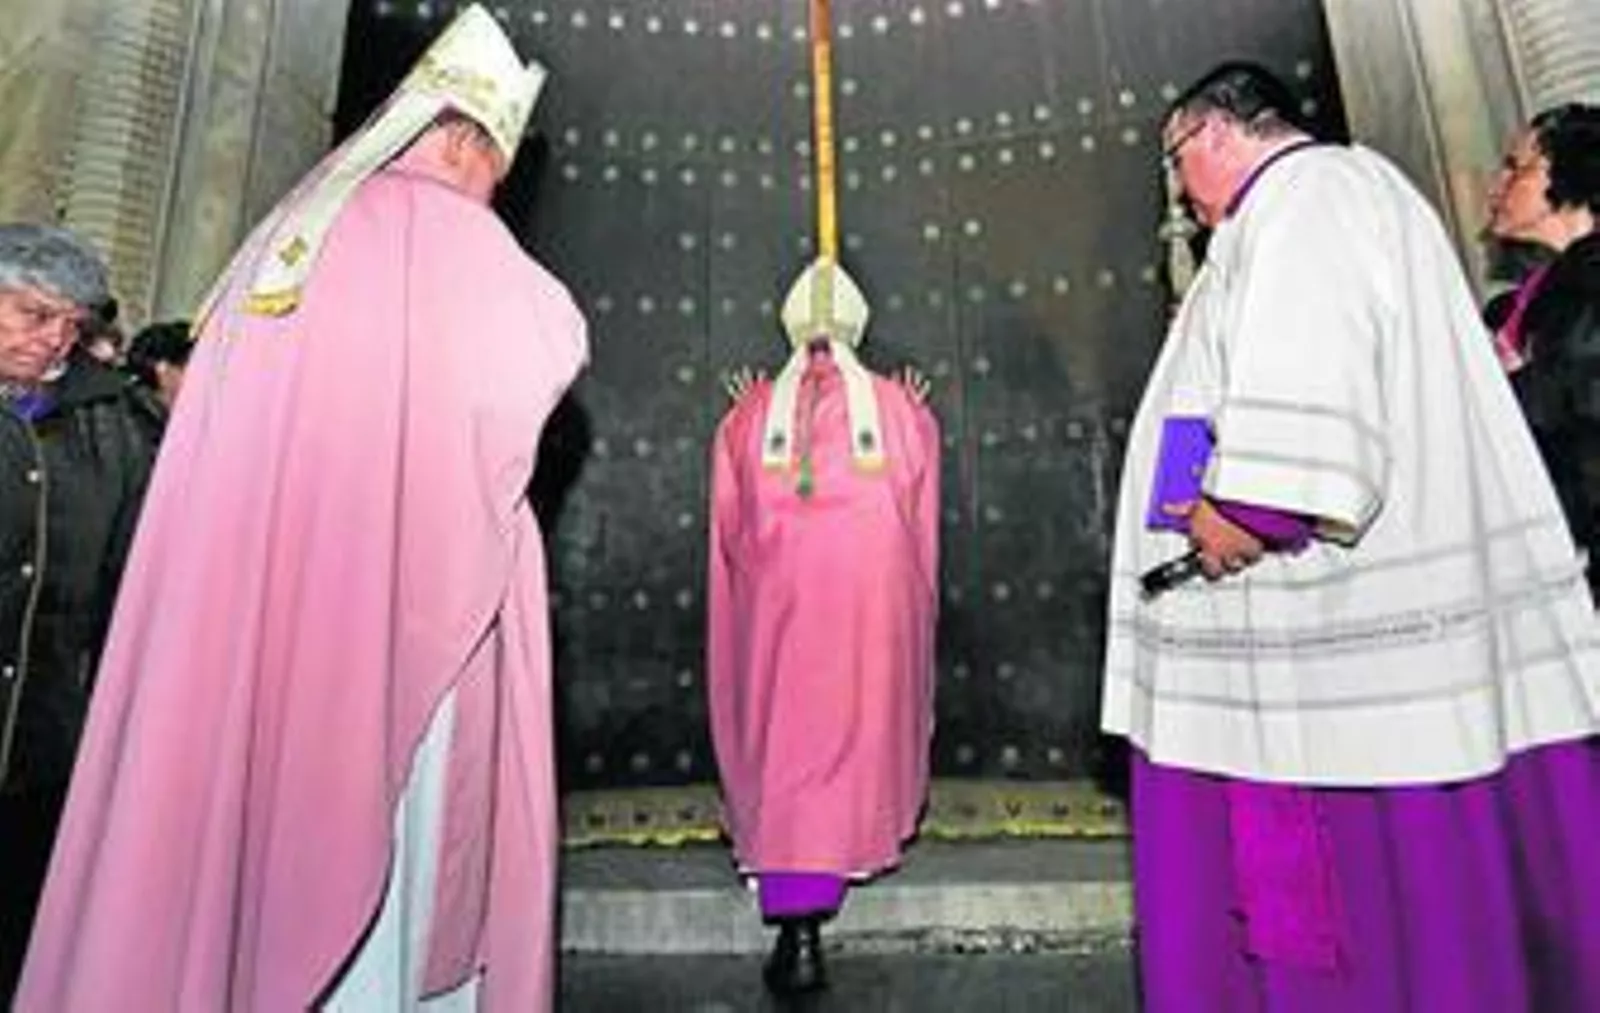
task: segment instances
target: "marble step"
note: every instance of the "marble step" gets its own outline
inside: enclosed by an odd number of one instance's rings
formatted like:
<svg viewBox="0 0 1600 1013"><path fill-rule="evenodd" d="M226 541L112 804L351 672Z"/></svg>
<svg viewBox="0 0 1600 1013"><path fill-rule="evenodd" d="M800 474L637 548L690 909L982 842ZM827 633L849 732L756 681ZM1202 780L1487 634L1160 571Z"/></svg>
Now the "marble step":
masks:
<svg viewBox="0 0 1600 1013"><path fill-rule="evenodd" d="M901 868L851 892L842 914L826 928L831 947L845 951L986 952L1065 950L1127 938L1132 928L1127 841L1121 838L928 841L913 846ZM683 847L605 847L572 849L564 853L561 928L563 950L568 953L619 955L678 954L741 954L763 952L770 946L771 930L762 925L751 893L733 872L725 847L694 843Z"/></svg>

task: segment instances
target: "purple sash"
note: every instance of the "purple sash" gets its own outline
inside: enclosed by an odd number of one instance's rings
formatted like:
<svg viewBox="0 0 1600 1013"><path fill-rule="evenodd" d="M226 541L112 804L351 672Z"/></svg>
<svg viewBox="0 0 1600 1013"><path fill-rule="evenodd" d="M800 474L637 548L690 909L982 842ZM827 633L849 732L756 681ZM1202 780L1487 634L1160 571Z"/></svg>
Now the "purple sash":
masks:
<svg viewBox="0 0 1600 1013"><path fill-rule="evenodd" d="M1318 801L1312 792L1291 786L1227 781L1226 792L1237 902L1244 924L1244 946L1248 954L1262 960L1321 970L1333 970L1348 949L1343 937L1343 918L1339 909L1331 846Z"/></svg>

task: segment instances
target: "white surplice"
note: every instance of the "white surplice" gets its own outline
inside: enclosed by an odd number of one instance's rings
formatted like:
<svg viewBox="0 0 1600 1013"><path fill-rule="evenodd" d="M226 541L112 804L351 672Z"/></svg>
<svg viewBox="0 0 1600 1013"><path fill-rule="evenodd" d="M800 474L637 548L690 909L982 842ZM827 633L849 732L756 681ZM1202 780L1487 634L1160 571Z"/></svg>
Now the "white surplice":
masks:
<svg viewBox="0 0 1600 1013"><path fill-rule="evenodd" d="M1510 754L1535 745L1586 737L1600 730L1600 663L1593 606L1558 503L1437 215L1390 163L1360 147L1321 146L1290 154L1264 172L1236 215L1216 227L1204 266L1173 323L1132 430L1122 483L1112 573L1103 722L1159 763L1265 781L1320 785L1382 785L1450 781L1495 771ZM1139 600L1138 574L1187 550L1185 536L1144 527L1163 418L1197 414L1211 419L1217 445L1204 479L1209 495L1312 515L1323 524L1322 536L1300 555L1270 556L1238 576L1190 583L1148 602Z"/></svg>

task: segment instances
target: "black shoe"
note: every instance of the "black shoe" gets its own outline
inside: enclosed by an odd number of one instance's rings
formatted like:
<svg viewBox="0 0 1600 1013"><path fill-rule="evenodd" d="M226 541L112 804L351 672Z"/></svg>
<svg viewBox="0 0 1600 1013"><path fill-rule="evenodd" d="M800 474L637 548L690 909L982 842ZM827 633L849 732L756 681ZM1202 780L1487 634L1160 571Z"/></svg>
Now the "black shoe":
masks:
<svg viewBox="0 0 1600 1013"><path fill-rule="evenodd" d="M768 990L778 996L794 996L821 990L827 987L820 934L820 920L813 918L782 920L773 950L764 967L763 977Z"/></svg>

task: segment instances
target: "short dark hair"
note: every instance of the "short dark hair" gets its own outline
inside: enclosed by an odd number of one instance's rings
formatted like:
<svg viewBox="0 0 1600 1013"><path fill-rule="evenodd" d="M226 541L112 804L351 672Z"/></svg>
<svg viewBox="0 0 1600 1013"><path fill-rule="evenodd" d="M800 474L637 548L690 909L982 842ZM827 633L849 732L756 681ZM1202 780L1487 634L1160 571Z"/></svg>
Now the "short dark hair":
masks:
<svg viewBox="0 0 1600 1013"><path fill-rule="evenodd" d="M1248 133L1265 136L1308 129L1297 112L1293 94L1282 79L1258 64L1242 61L1230 61L1216 67L1182 92L1170 105L1165 119L1170 121L1176 115L1200 116L1217 113L1237 123Z"/></svg>
<svg viewBox="0 0 1600 1013"><path fill-rule="evenodd" d="M131 341L126 356L126 368L144 385L153 389L157 386L156 366L162 363L181 367L187 364L193 345L189 324L181 320L149 325L138 332Z"/></svg>
<svg viewBox="0 0 1600 1013"><path fill-rule="evenodd" d="M1530 124L1537 147L1549 163L1549 184L1546 196L1551 206L1557 208L1583 207L1600 216L1600 106L1573 102L1547 109L1534 117Z"/></svg>
<svg viewBox="0 0 1600 1013"><path fill-rule="evenodd" d="M117 346L120 353L124 335L118 323L120 310L119 302L113 297L108 297L87 307L87 316L80 326L79 337L81 341L88 342L104 339Z"/></svg>

